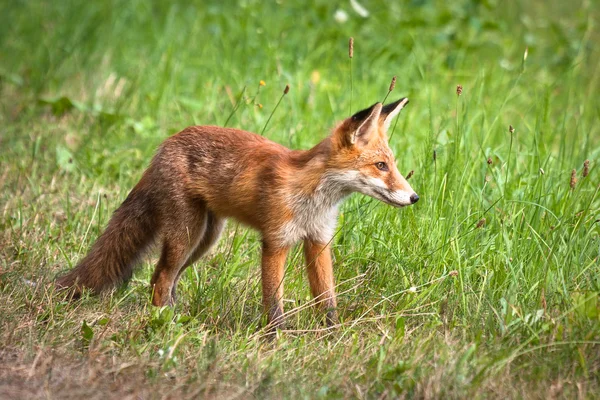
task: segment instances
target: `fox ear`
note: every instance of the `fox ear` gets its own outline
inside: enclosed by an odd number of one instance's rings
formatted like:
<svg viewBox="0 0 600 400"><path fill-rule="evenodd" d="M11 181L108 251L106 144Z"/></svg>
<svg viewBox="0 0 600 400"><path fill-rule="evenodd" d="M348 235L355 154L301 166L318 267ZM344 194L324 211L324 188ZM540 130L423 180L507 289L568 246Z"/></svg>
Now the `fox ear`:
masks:
<svg viewBox="0 0 600 400"><path fill-rule="evenodd" d="M396 115L400 112L409 101L408 98L401 98L395 102L385 105L382 109L380 116L380 123L383 127L385 132L389 129L391 122Z"/></svg>
<svg viewBox="0 0 600 400"><path fill-rule="evenodd" d="M376 128L382 109L382 103L377 103L372 106L355 114L350 118L351 126L352 127L348 133L350 143L354 145L358 143L363 145L368 143L375 128Z"/></svg>

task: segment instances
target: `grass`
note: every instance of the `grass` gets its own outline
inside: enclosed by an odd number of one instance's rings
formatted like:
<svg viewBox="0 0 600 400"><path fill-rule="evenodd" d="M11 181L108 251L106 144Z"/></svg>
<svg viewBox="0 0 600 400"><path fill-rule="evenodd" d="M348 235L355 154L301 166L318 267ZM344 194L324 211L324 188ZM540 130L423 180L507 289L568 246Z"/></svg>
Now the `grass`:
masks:
<svg viewBox="0 0 600 400"><path fill-rule="evenodd" d="M123 397L362 398L565 397L594 398L600 390L600 204L599 187L600 129L598 4L586 0L572 5L556 1L472 2L362 2L371 15L362 19L348 3L314 2L309 8L301 2L189 2L101 1L84 3L67 0L0 3L0 188L0 397ZM128 286L105 295L70 303L52 289L53 278L77 264L139 177L161 140L191 124L223 124L261 133L292 148L308 148L323 138L336 121L385 97L393 75L399 79L389 101L406 95L412 100L393 126L391 143L401 172L416 171L410 181L422 199L415 207L397 210L356 194L344 204L333 249L341 325L330 332L312 309L299 248L290 255L286 275L286 309L290 328L271 343L260 338L259 235L231 221L215 251L186 272L179 287L179 303L173 308L151 308L148 281L157 255L147 257ZM348 22L338 23L333 16L338 7L348 12ZM348 37L354 37L354 57L348 61ZM584 160L590 159L589 173L583 177ZM577 181L571 188L571 170L575 169Z"/></svg>

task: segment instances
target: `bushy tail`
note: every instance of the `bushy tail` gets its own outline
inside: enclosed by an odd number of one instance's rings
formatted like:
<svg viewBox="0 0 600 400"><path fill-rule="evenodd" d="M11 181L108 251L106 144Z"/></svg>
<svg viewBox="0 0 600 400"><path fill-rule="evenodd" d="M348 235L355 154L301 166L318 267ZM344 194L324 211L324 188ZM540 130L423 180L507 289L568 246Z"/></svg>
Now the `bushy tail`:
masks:
<svg viewBox="0 0 600 400"><path fill-rule="evenodd" d="M77 298L84 287L97 293L115 286L130 279L136 263L153 241L158 229L156 222L156 215L151 195L141 181L131 192L123 203L114 213L106 229L93 245L87 256L69 273L59 278L56 282L57 287L72 290L72 295Z"/></svg>

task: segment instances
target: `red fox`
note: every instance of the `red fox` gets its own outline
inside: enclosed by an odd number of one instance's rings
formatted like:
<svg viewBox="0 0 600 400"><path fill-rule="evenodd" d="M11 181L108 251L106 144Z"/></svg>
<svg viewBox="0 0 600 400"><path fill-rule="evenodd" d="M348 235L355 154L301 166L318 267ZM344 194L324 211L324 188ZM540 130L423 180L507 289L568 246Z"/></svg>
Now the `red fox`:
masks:
<svg viewBox="0 0 600 400"><path fill-rule="evenodd" d="M183 271L207 252L220 236L227 218L233 218L258 230L262 235L262 299L269 326L276 327L283 323L283 281L285 260L290 248L300 240L304 241L304 250L311 293L325 314L328 327L337 322L335 289L330 246L335 230L339 203L352 192L359 192L397 207L414 204L420 199L397 169L394 157L388 145L387 131L391 121L409 101L406 97L385 106L379 103L357 113L338 124L331 135L309 150L291 150L256 134L240 130L211 126L192 126L164 141L140 180L114 214L105 230L93 245L88 255L71 271L56 281L58 288L70 288L74 296L79 296L84 287L97 293L130 279L135 265L151 244L158 240L161 245L161 255L151 279L153 306L174 304L177 283Z"/></svg>

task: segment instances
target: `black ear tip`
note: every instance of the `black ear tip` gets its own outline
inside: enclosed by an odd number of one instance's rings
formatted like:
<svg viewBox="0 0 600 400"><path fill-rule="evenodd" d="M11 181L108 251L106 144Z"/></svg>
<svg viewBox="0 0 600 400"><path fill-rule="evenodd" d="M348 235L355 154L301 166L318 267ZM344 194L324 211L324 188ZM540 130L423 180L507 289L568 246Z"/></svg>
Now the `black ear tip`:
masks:
<svg viewBox="0 0 600 400"><path fill-rule="evenodd" d="M379 104L379 102L374 104L368 108L360 111L356 113L351 117L353 121L361 121L368 117L373 109L375 107Z"/></svg>
<svg viewBox="0 0 600 400"><path fill-rule="evenodd" d="M395 110L396 110L399 105L403 103L402 109L409 102L408 98L402 98L392 103L390 103L384 106L382 111L382 115L386 115L389 114Z"/></svg>
<svg viewBox="0 0 600 400"><path fill-rule="evenodd" d="M397 105L405 101L407 104L409 101L410 100L406 97L404 97L392 102L387 104L386 106Z"/></svg>

